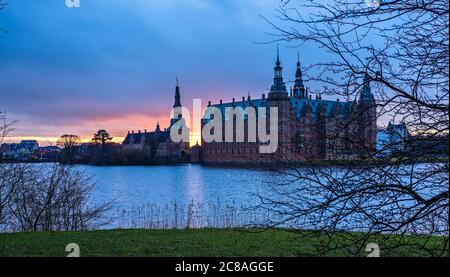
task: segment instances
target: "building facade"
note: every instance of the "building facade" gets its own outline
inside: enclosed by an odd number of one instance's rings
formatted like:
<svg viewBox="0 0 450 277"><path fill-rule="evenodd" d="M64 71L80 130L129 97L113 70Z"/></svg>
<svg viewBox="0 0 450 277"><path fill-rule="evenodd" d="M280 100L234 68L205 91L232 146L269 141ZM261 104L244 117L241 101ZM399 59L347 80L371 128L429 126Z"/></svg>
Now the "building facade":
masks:
<svg viewBox="0 0 450 277"><path fill-rule="evenodd" d="M0 156L6 159L19 160L23 161L30 160L35 152L36 152L40 149L39 144L36 140L23 140L19 143L11 143L9 144L5 143L0 146Z"/></svg>
<svg viewBox="0 0 450 277"><path fill-rule="evenodd" d="M131 153L134 152L139 152L152 157L176 157L185 155L189 148L189 142L183 142L177 143L172 141L170 134L171 130L178 121L183 119L181 115L174 115L170 121L170 126L162 130L158 122L154 131L141 130L128 132L126 137L122 144L122 151ZM182 109L181 101L180 88L177 80L175 92L173 109Z"/></svg>
<svg viewBox="0 0 450 277"><path fill-rule="evenodd" d="M304 85L300 60L297 61L295 80L294 84L289 93L283 80L282 68L278 52L274 72L273 84L267 97L263 93L260 99L242 98L242 101L237 101L233 98L232 102L209 105L220 109L222 114L223 126L222 135L224 136L227 121L232 120L232 125L235 130L237 117L233 114L229 116L226 112L226 108L240 108L245 109L249 107L266 109L266 114L270 114L270 107L278 107L278 146L276 152L266 154L260 153L259 148L261 141L252 142L248 141L248 131L249 123L248 118L244 116L244 132L245 138L243 142L226 142L224 137L220 141L205 142L202 138L201 162L207 163L296 161L315 160L332 160L357 159L370 155L375 151L376 123L376 106L368 78L365 79L357 100L344 102L338 99L334 101L322 99L321 95L312 96ZM206 113L202 121L202 127L211 120ZM256 115L257 120L262 120Z"/></svg>

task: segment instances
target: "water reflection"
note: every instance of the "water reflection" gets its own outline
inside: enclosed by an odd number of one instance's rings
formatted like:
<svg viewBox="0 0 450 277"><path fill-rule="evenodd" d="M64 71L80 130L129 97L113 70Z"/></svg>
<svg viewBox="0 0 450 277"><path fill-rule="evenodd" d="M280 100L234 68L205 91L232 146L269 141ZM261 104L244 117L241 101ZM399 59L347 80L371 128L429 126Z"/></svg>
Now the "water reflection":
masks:
<svg viewBox="0 0 450 277"><path fill-rule="evenodd" d="M190 202L204 203L218 201L251 204L256 204L257 199L251 194L260 190L265 184L263 180L268 173L236 168L222 168L206 167L198 165L166 166L145 166L101 167L86 166L80 165L79 167L95 178L97 184L92 197L93 204L104 201L114 201L116 207L125 209L151 203L161 205L175 202L181 205L186 205Z"/></svg>
<svg viewBox="0 0 450 277"><path fill-rule="evenodd" d="M114 219L107 228L169 228L175 226L181 228L188 227L229 227L247 225L252 218L248 213L248 208L257 205L258 199L253 195L266 186L265 180L269 177L268 173L245 169L233 168L219 168L196 165L166 166L150 166L98 167L78 165L78 167L94 177L97 183L91 200L92 204L113 201L114 207L109 216Z"/></svg>
<svg viewBox="0 0 450 277"><path fill-rule="evenodd" d="M185 196L185 201L191 201L195 203L203 203L205 202L203 190L204 182L202 176L199 171L195 169L192 165L190 165L186 167L186 172L185 176L186 180L186 187L185 192L186 198Z"/></svg>

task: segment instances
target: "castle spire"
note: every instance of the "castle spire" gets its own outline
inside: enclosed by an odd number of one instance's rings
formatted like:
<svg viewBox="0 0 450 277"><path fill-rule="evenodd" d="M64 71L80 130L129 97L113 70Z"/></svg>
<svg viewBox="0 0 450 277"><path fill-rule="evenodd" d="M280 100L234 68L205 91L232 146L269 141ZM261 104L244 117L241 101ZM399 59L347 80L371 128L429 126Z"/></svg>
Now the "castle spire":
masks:
<svg viewBox="0 0 450 277"><path fill-rule="evenodd" d="M273 84L271 87L271 92L283 92L287 93L286 87L284 84L282 74L282 70L281 63L279 57L279 47L277 44L277 58L276 63L274 69L274 73Z"/></svg>
<svg viewBox="0 0 450 277"><path fill-rule="evenodd" d="M303 83L301 66L300 59L300 55L298 51L297 56L298 56L297 67L295 76L295 80L293 92L294 97L303 98L307 97L305 90L304 84Z"/></svg>
<svg viewBox="0 0 450 277"><path fill-rule="evenodd" d="M280 64L279 53L279 45L277 42L277 58L276 65L279 66L280 66L281 62Z"/></svg>
<svg viewBox="0 0 450 277"><path fill-rule="evenodd" d="M175 97L175 101L173 107L173 108L180 107L181 107L180 93L179 84L178 78L176 78L176 84Z"/></svg>

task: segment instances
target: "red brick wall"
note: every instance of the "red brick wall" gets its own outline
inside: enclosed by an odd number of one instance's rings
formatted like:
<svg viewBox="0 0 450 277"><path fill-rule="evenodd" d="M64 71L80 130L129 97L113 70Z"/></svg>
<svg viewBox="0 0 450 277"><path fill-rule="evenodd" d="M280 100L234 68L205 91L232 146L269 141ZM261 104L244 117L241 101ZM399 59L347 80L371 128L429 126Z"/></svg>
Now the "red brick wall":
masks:
<svg viewBox="0 0 450 277"><path fill-rule="evenodd" d="M229 143L221 142L206 143L202 140L202 162L209 163L244 162L273 161L285 161L353 159L359 157L368 149L375 149L375 139L376 123L373 109L369 109L363 117L344 119L338 112L332 117L314 117L309 113L300 119L297 118L288 98L284 99L277 99L269 101L269 107L278 107L279 128L278 150L272 154L259 154L259 143L241 142L233 142ZM247 140L247 124L245 124L246 136Z"/></svg>

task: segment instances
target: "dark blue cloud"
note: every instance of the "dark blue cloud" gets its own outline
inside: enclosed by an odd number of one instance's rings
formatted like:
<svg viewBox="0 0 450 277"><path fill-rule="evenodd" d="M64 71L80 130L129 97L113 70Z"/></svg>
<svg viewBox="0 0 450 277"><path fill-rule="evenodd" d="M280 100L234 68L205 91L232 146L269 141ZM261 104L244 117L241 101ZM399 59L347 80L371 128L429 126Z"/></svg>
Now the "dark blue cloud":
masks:
<svg viewBox="0 0 450 277"><path fill-rule="evenodd" d="M64 0L30 1L26 0L10 0L6 9L0 12L0 25L8 30L8 34L0 34L0 108L21 119L22 124L18 134L28 134L27 126L38 124L49 124L60 127L62 133L66 124L85 124L86 120L100 120L137 114L155 117L168 113L173 97L174 79L181 78L183 103L190 102L193 97L205 100L229 99L248 94L259 95L270 86L275 45L254 44L272 39L264 33L271 29L258 15L273 16L279 1L261 0L242 1L238 0L220 1L198 0L81 0L81 8L68 9ZM287 79L294 74L296 50L286 49L282 54Z"/></svg>

